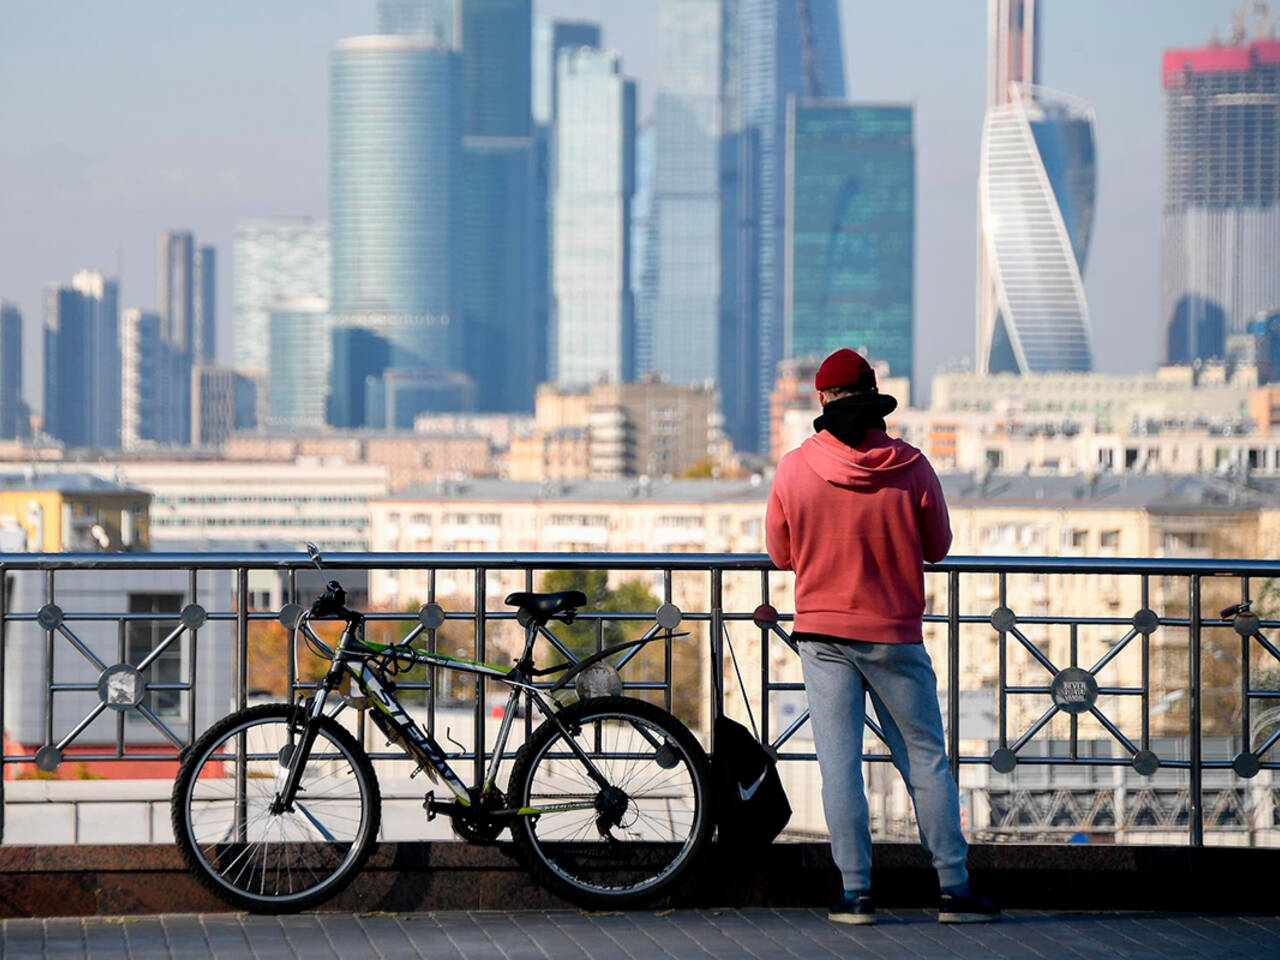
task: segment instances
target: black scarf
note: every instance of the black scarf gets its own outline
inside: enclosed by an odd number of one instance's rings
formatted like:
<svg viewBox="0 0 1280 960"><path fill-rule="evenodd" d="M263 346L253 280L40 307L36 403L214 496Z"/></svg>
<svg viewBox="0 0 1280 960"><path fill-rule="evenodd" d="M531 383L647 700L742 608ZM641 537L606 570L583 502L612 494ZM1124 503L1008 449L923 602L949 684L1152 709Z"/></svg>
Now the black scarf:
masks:
<svg viewBox="0 0 1280 960"><path fill-rule="evenodd" d="M876 393L864 392L850 395L827 403L819 417L814 420L814 431L826 430L843 443L854 448L862 443L870 429L887 429L881 412L885 398Z"/></svg>

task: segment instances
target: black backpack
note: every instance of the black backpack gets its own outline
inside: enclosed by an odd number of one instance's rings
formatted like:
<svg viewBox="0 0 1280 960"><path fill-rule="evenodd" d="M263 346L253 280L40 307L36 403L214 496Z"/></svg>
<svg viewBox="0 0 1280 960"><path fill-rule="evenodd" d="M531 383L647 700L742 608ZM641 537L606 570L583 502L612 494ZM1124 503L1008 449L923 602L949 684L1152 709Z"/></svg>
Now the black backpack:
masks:
<svg viewBox="0 0 1280 960"><path fill-rule="evenodd" d="M777 769L777 756L761 743L754 731L755 723L727 628L724 632L753 731L723 715L723 696L717 697L714 725L713 778L716 787L717 819L720 844L740 852L767 847L781 832L789 821L792 811Z"/></svg>
<svg viewBox="0 0 1280 960"><path fill-rule="evenodd" d="M776 757L745 726L725 716L718 716L714 722L715 745L712 771L717 793L717 818L720 842L740 849L766 847L779 835L789 821L792 811L777 769Z"/></svg>

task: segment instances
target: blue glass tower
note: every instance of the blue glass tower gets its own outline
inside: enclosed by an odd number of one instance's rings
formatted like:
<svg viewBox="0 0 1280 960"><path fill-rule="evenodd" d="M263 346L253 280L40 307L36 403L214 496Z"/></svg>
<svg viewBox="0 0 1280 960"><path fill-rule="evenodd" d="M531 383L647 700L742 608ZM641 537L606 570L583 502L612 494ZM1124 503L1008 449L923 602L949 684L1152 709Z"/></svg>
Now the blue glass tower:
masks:
<svg viewBox="0 0 1280 960"><path fill-rule="evenodd" d="M458 273L462 127L461 60L452 48L420 36L368 36L341 40L331 57L330 96L332 309L337 324L367 328L388 341L392 366L456 371L460 363Z"/></svg>
<svg viewBox="0 0 1280 960"><path fill-rule="evenodd" d="M874 359L887 361L892 375L910 377L913 371L914 206L914 155L912 107L908 106L866 106L828 101L793 101L788 116L785 271L785 356L792 357L824 356L843 346L863 350Z"/></svg>
<svg viewBox="0 0 1280 960"><path fill-rule="evenodd" d="M721 148L721 313L719 381L727 431L739 449L762 450L768 448L768 400L783 347L783 282L786 105L790 96L843 98L845 92L839 10L836 0L739 0L725 5L724 132Z"/></svg>
<svg viewBox="0 0 1280 960"><path fill-rule="evenodd" d="M460 224L463 368L482 389L475 392L482 409L497 411L531 411L538 378L535 311L534 152L531 123L531 0L465 0L461 8L464 91L463 214Z"/></svg>

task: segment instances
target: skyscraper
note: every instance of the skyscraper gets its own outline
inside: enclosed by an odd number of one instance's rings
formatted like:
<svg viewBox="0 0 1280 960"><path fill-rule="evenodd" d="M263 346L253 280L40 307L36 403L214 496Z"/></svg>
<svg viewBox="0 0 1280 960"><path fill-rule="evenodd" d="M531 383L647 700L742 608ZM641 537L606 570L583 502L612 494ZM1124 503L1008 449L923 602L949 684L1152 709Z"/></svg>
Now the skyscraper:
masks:
<svg viewBox="0 0 1280 960"><path fill-rule="evenodd" d="M24 437L28 430L27 416L22 397L22 316L16 304L0 299L0 439L12 439Z"/></svg>
<svg viewBox="0 0 1280 960"><path fill-rule="evenodd" d="M635 332L635 364L637 376L643 377L654 372L653 361L653 324L658 294L658 235L655 205L655 130L652 121L639 129L636 136L635 161L635 189L632 201L630 282L634 300Z"/></svg>
<svg viewBox="0 0 1280 960"><path fill-rule="evenodd" d="M1162 223L1162 313L1168 362L1181 363L1224 356L1227 336L1244 332L1255 317L1263 317L1280 307L1280 41L1259 38L1249 42L1238 32L1228 45L1166 51L1163 60L1163 85L1165 92L1165 172Z"/></svg>
<svg viewBox="0 0 1280 960"><path fill-rule="evenodd" d="M551 254L554 217L555 155L555 122L558 106L557 60L561 51L582 48L600 49L602 32L596 23L557 21L537 21L534 26L533 45L531 106L533 119L534 212L533 217L533 272L532 299L534 318L533 366L535 380L541 382L553 375L549 359L554 353L555 324Z"/></svg>
<svg viewBox="0 0 1280 960"><path fill-rule="evenodd" d="M268 427L278 432L308 432L322 429L326 423L327 389L331 366L331 319L327 303L316 297L276 301L269 313L269 344Z"/></svg>
<svg viewBox="0 0 1280 960"><path fill-rule="evenodd" d="M460 35L459 18L459 0L378 0L378 34L416 35L447 46L456 46Z"/></svg>
<svg viewBox="0 0 1280 960"><path fill-rule="evenodd" d="M233 365L238 369L265 369L268 363L269 311L276 299L309 298L329 299L330 281L330 246L327 223L309 218L298 217L251 220L237 224L233 244L233 285L234 314Z"/></svg>
<svg viewBox="0 0 1280 960"><path fill-rule="evenodd" d="M471 137L529 136L531 122L532 0L463 0L461 14L463 63L464 133Z"/></svg>
<svg viewBox="0 0 1280 960"><path fill-rule="evenodd" d="M129 308L122 311L120 326L121 399L121 448L132 451L148 444L171 445L181 442L186 417L180 405L186 391L184 385L187 361L164 336L163 323L158 313Z"/></svg>
<svg viewBox="0 0 1280 960"><path fill-rule="evenodd" d="M551 126L557 114L558 104L557 62L561 51L583 48L599 49L601 45L601 29L599 24L591 22L556 20L539 20L534 24L532 40L531 87L531 111L533 123L538 126Z"/></svg>
<svg viewBox="0 0 1280 960"><path fill-rule="evenodd" d="M205 245L197 248L194 259L193 282L193 324L192 347L193 362L211 364L216 361L217 323L216 296L216 253L214 247Z"/></svg>
<svg viewBox="0 0 1280 960"><path fill-rule="evenodd" d="M632 296L630 286L630 216L634 183L635 83L622 76L619 54L582 49L562 52L558 64L559 103L556 130L556 175L554 233L554 293L556 300L555 381L563 386L587 385L600 380L623 381L634 376Z"/></svg>
<svg viewBox="0 0 1280 960"><path fill-rule="evenodd" d="M1091 106L1038 86L1036 0L989 0L988 37L988 103L982 139L979 179L979 262L977 332L977 370L984 373L1014 372L1089 371L1092 367L1090 317L1082 280L1092 224L1096 185L1094 115Z"/></svg>
<svg viewBox="0 0 1280 960"><path fill-rule="evenodd" d="M121 401L118 282L93 271L79 271L69 287L55 284L46 287L44 305L44 430L69 447L119 448Z"/></svg>
<svg viewBox="0 0 1280 960"><path fill-rule="evenodd" d="M720 324L721 239L720 222L720 150L723 116L724 0L662 0L660 7L660 70L655 108L654 216L657 236L656 298L649 340L650 370L680 384L715 382L718 372Z"/></svg>
<svg viewBox="0 0 1280 960"><path fill-rule="evenodd" d="M389 341L393 366L456 371L459 367L459 339L456 331L460 302L458 276L462 125L460 57L453 48L419 36L366 36L340 40L330 62L331 238L332 312L338 324L368 328Z"/></svg>
<svg viewBox="0 0 1280 960"><path fill-rule="evenodd" d="M786 102L791 95L842 98L845 92L839 11L836 0L740 0L725 5L724 36L725 45L722 158L721 163L721 314L719 380L727 431L740 450L767 450L769 430L769 397L783 345L783 270ZM659 168L667 161L659 154Z"/></svg>
<svg viewBox="0 0 1280 960"><path fill-rule="evenodd" d="M893 376L910 378L913 368L914 214L914 154L912 106L861 105L829 100L806 101L792 98L788 114L785 232L785 356L790 357L824 356L841 347L861 348L873 359L887 361Z"/></svg>
<svg viewBox="0 0 1280 960"><path fill-rule="evenodd" d="M534 144L531 127L531 0L465 0L462 7L464 114L462 174L463 215L460 222L463 368L473 379L486 385L477 394L482 409L496 411L532 410L534 391L538 378L534 299L535 238L534 231ZM494 357L502 357L501 367L494 369Z"/></svg>
<svg viewBox="0 0 1280 960"><path fill-rule="evenodd" d="M194 345L195 321L195 278L194 241L191 233L166 231L159 233L157 241L157 309L161 319L164 337L180 352L190 352Z"/></svg>

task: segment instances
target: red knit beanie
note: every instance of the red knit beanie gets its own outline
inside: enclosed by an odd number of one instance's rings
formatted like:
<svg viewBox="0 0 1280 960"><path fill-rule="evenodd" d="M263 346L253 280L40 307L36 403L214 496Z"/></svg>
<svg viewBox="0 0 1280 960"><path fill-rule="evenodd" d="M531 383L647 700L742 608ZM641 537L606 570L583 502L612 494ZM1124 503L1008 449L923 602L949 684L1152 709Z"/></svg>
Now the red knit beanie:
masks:
<svg viewBox="0 0 1280 960"><path fill-rule="evenodd" d="M873 391L877 389L875 371L862 356L850 349L844 348L834 352L823 361L816 374L815 387L820 391L838 387L845 387L855 391Z"/></svg>

